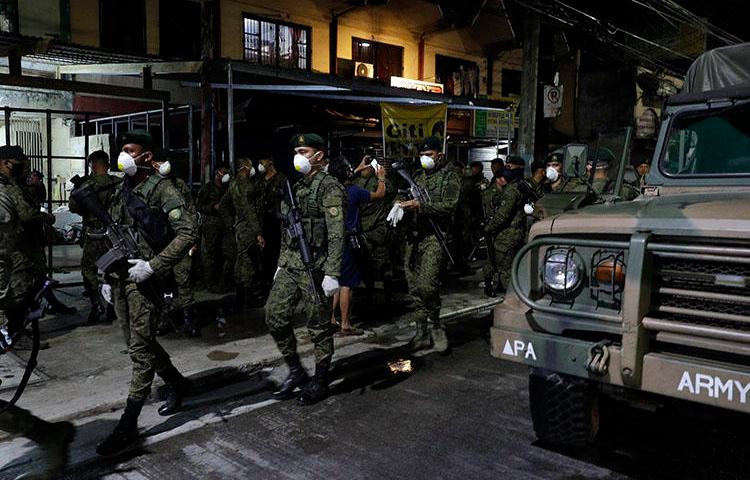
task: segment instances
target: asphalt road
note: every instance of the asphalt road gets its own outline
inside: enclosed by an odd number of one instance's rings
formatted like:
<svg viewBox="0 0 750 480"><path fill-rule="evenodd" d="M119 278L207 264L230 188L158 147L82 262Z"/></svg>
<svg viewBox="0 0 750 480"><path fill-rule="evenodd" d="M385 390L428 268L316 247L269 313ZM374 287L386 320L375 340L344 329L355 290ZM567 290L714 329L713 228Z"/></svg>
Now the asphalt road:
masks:
<svg viewBox="0 0 750 480"><path fill-rule="evenodd" d="M484 321L454 338L462 343L448 356L430 354L412 359L415 371L406 375L390 373L387 362L405 356L401 350L384 347L381 351L364 353L336 365L334 395L316 406L300 407L293 401L271 402L268 381L256 378L250 395L229 399L208 407L227 416L177 434L167 431L152 438L162 438L122 458L87 465L69 473L69 479L384 479L434 479L439 478L504 479L747 478L749 450L745 436L748 422L744 416L713 416L713 412L645 411L609 406L600 445L584 451L562 451L540 444L534 436L528 408L526 368L490 358Z"/></svg>

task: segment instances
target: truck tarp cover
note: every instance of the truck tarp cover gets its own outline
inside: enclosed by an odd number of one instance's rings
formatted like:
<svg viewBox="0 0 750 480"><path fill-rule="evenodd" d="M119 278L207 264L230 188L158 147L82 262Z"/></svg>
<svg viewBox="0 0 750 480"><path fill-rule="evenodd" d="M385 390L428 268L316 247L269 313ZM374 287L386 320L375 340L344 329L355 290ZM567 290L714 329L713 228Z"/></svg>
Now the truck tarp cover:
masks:
<svg viewBox="0 0 750 480"><path fill-rule="evenodd" d="M687 72L683 93L697 93L740 85L750 85L750 42L736 45L714 49L703 54L696 59Z"/></svg>

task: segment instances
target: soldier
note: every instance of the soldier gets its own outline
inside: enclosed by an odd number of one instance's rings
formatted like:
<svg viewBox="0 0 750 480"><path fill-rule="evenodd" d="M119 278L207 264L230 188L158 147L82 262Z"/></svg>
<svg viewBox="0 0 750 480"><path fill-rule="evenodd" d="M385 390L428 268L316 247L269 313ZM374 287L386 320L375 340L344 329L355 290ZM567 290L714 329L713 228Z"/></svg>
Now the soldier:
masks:
<svg viewBox="0 0 750 480"><path fill-rule="evenodd" d="M263 186L261 220L263 231L263 237L266 241L266 245L261 253L262 279L264 289L267 293L273 281L273 275L277 267L281 245L281 227L278 215L281 211L281 201L283 197L283 187L287 180L286 176L275 168L274 159L269 155L262 155L259 161L258 171L262 174Z"/></svg>
<svg viewBox="0 0 750 480"><path fill-rule="evenodd" d="M467 261L472 261L467 256L473 249L474 244L479 237L475 234L479 231L482 218L476 213L481 211L482 205L482 194L489 184L483 173L483 166L482 162L476 161L470 162L470 175L462 178L462 188L461 199L459 208L463 221L461 225L460 233L461 239L460 244L462 247L457 255L464 261L464 270L468 269Z"/></svg>
<svg viewBox="0 0 750 480"><path fill-rule="evenodd" d="M400 202L395 205L409 212L414 212L407 233L407 241L405 249L405 271L410 295L415 305L416 332L408 346L414 350L426 349L432 346L439 352L447 352L449 346L444 325L440 319L441 298L439 292L439 274L445 258L445 254L429 221L434 220L444 232L449 232L460 194L461 180L458 174L446 167L442 140L433 136L426 139L420 149L422 171L416 174L415 182L427 190L430 200L424 204L415 199ZM428 323L432 324L432 330L428 332Z"/></svg>
<svg viewBox="0 0 750 480"><path fill-rule="evenodd" d="M23 325L24 317L33 293L34 286L43 276L44 270L35 269L24 243L23 230L29 226L33 228L47 219L38 209L29 205L19 185L23 178L25 156L19 146L1 146L0 151L0 328L0 354L9 347L6 340ZM53 478L64 470L68 462L68 446L72 442L75 432L73 425L68 422L51 423L34 416L27 410L12 406L0 414L0 430L14 436L23 436L35 442L43 452L41 462L45 478ZM8 406L0 399L0 411Z"/></svg>
<svg viewBox="0 0 750 480"><path fill-rule="evenodd" d="M545 162L535 160L531 165L531 174L527 179L527 183L531 188L537 198L543 197L545 192L545 183L547 179L546 174L546 166ZM529 203L527 198L527 204L529 204L531 208L531 213L527 213L527 234L526 238L528 238L528 232L532 224L543 218L541 209L535 208L533 203Z"/></svg>
<svg viewBox="0 0 750 480"><path fill-rule="evenodd" d="M252 249L264 249L265 241L262 235L262 227L258 214L258 203L262 193L260 184L252 178L257 173L249 158L241 158L238 162L237 176L230 181L227 193L221 200L219 208L225 223L233 233L237 250L234 268L234 278L238 291L237 296L239 305L255 306L254 288L255 272Z"/></svg>
<svg viewBox="0 0 750 480"><path fill-rule="evenodd" d="M383 286L385 293L385 304L389 303L392 291L393 273L389 252L391 240L391 230L387 227L386 219L388 212L386 205L392 204L397 190L386 177L384 199L360 205L360 224L366 245L367 259L361 266L368 298L374 301L374 289L375 273L379 272L382 276ZM371 192L376 192L382 183L376 173L371 157L366 155L354 171L359 174L354 180L353 184Z"/></svg>
<svg viewBox="0 0 750 480"><path fill-rule="evenodd" d="M504 167L504 161L500 158L499 157L494 159L491 162L491 169L493 176L493 178L497 178L495 176L497 172L501 171Z"/></svg>
<svg viewBox="0 0 750 480"><path fill-rule="evenodd" d="M174 278L177 290L173 308L182 313L182 332L189 337L200 337L200 326L195 322L193 309L195 302L193 287L191 276L193 255L197 249L197 245L193 245L189 251L177 264L173 269ZM164 150L158 150L154 152L153 165L157 171L157 175L170 180L182 197L186 209L192 217L197 218L197 212L190 187L182 179L171 174L171 164L168 153ZM160 327L160 333L165 333L169 328L169 323L165 322Z"/></svg>
<svg viewBox="0 0 750 480"><path fill-rule="evenodd" d="M345 193L342 185L323 170L325 163L324 141L318 134L309 133L295 136L290 144L295 150L294 166L304 177L294 185L294 194L301 213L306 235L311 247L315 264L314 269L315 285L310 285L310 279L305 269L300 252L288 233L284 235L279 263L265 309L267 325L289 368L289 374L280 387L272 394L277 398L285 399L294 397L296 388L303 387L297 401L302 404L313 404L328 396L328 373L333 353L333 344L330 301L318 298L311 288L321 288L325 296L332 297L339 288L338 280L343 253L345 209ZM301 301L304 306L308 330L313 341L316 365L314 378L310 381L299 359L292 323L292 312ZM288 211L289 206L286 202L281 206L284 213Z"/></svg>
<svg viewBox="0 0 750 480"><path fill-rule="evenodd" d="M98 240L92 240L89 235L93 232L101 233L105 227L95 216L80 211L75 199L71 198L69 204L70 211L83 215L83 249L81 261L81 270L85 291L89 297L91 305L91 311L88 318L90 324L107 321L106 312L100 298L100 284L96 262L105 252L103 243ZM89 185L97 194L101 203L106 206L110 205L116 187L122 180L116 176L109 174L109 157L106 152L100 150L90 153L88 158L90 174L82 179L82 185Z"/></svg>
<svg viewBox="0 0 750 480"><path fill-rule="evenodd" d="M44 176L39 170L32 170L27 180L28 189L33 199L34 204L38 207L46 207L47 195L46 188L44 184Z"/></svg>
<svg viewBox="0 0 750 480"><path fill-rule="evenodd" d="M506 161L506 165L501 174L507 184L503 188L502 194L496 207L492 210L484 228L493 240L494 259L495 269L499 275L498 287L495 291L505 291L509 285L513 258L524 242L526 234L526 215L524 211L525 197L517 187L517 183L523 179L525 161L519 156L509 156Z"/></svg>
<svg viewBox="0 0 750 480"><path fill-rule="evenodd" d="M163 379L169 390L167 401L158 409L159 415L171 415L179 411L190 384L173 365L168 354L156 340L156 326L163 287L159 288L177 264L197 241L197 225L195 217L185 206L183 197L171 182L155 174L153 166L153 138L147 131L132 131L120 137L122 148L117 165L127 176L117 187L110 210L113 219L121 225L129 225L138 230L138 245L142 258L128 261L131 265L126 275L110 275L106 278L112 283L103 285L102 292L105 299L113 301L118 318L122 322L129 353L133 365L131 382L125 410L113 432L96 448L99 455L111 455L124 449L138 437L137 420L145 401L149 394L155 372ZM133 218L138 215L139 223Z"/></svg>
<svg viewBox="0 0 750 480"><path fill-rule="evenodd" d="M565 184L565 178L563 168L563 157L560 153L554 152L547 156L545 162L548 169L550 168L555 170L557 174L554 179L549 177L550 183L547 187L547 191L558 192L556 191L561 191Z"/></svg>
<svg viewBox="0 0 750 480"><path fill-rule="evenodd" d="M482 194L482 204L483 220L482 225L488 259L487 263L483 266L484 284L484 292L487 297L495 297L496 293L493 286L497 284L497 277L498 273L496 266L494 244L494 235L488 231L487 226L499 205L502 197L502 190L507 183L502 175L502 170L497 170L494 175L493 182L486 188Z"/></svg>
<svg viewBox="0 0 750 480"><path fill-rule="evenodd" d="M229 281L226 275L234 265L224 265L233 260L233 256L227 256L223 246L223 240L228 229L223 220L220 211L220 203L226 192L230 180L229 165L221 162L216 168L213 179L202 186L198 193L196 203L196 209L202 216L200 257L204 284L208 286L209 291L216 292L225 291Z"/></svg>

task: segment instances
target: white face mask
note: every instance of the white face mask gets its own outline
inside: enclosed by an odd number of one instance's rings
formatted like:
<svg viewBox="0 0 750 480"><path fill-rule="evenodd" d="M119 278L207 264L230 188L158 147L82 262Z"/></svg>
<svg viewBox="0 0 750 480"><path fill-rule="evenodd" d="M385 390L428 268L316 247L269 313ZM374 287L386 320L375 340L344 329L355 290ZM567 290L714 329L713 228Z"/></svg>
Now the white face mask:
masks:
<svg viewBox="0 0 750 480"><path fill-rule="evenodd" d="M422 155L420 158L421 165L423 169L428 170L432 170L435 166L435 160L431 157L426 155Z"/></svg>
<svg viewBox="0 0 750 480"><path fill-rule="evenodd" d="M168 176L171 172L171 163L168 161L164 161L166 162L161 163L158 170L160 175L164 176Z"/></svg>
<svg viewBox="0 0 750 480"><path fill-rule="evenodd" d="M253 167L251 167L249 171L249 176L253 177L256 173L256 169Z"/></svg>
<svg viewBox="0 0 750 480"><path fill-rule="evenodd" d="M230 178L230 174L226 173L221 178L221 183L225 184L229 182L231 177Z"/></svg>
<svg viewBox="0 0 750 480"><path fill-rule="evenodd" d="M559 178L559 174L556 168L549 166L551 167L547 167L545 172L547 178L550 182L554 182Z"/></svg>
<svg viewBox="0 0 750 480"><path fill-rule="evenodd" d="M266 170L263 164L259 164L257 169L259 173L265 173Z"/></svg>
<svg viewBox="0 0 750 480"><path fill-rule="evenodd" d="M310 159L301 154L297 153L294 157L293 162L295 170L303 174L303 175L307 175L311 171L312 167Z"/></svg>
<svg viewBox="0 0 750 480"><path fill-rule="evenodd" d="M126 152L122 151L119 155L117 161L118 169L124 173L129 176L134 176L136 173L138 168L133 157Z"/></svg>

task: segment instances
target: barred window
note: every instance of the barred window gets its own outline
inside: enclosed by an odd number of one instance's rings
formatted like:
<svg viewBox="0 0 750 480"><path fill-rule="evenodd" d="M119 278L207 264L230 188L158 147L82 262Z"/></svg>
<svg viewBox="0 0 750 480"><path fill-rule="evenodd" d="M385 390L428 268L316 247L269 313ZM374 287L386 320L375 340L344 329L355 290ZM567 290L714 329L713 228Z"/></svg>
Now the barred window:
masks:
<svg viewBox="0 0 750 480"><path fill-rule="evenodd" d="M18 4L17 0L0 0L0 31L10 33L18 33Z"/></svg>
<svg viewBox="0 0 750 480"><path fill-rule="evenodd" d="M244 20L244 58L246 62L284 68L310 69L310 46L311 28L295 24L283 23L245 15Z"/></svg>

